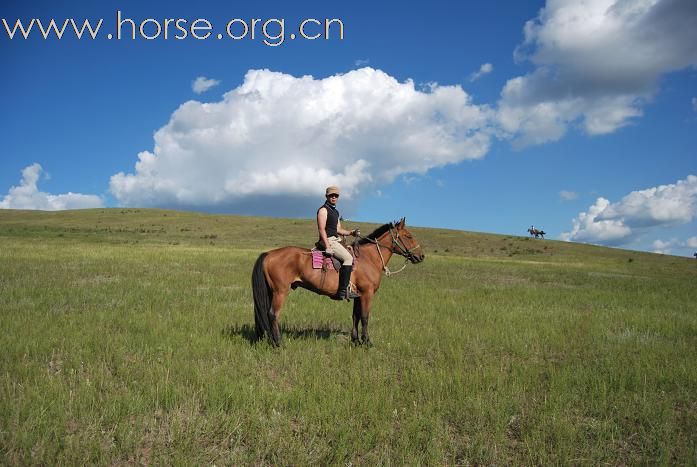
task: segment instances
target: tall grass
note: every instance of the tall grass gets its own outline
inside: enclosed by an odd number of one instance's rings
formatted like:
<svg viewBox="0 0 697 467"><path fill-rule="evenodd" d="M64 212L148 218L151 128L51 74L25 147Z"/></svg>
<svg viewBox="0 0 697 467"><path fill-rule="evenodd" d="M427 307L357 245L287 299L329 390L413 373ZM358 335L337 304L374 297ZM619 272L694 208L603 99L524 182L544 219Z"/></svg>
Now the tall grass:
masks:
<svg viewBox="0 0 697 467"><path fill-rule="evenodd" d="M284 244L310 245L316 235L311 221L212 216L156 210L97 210L54 213L0 211L0 456L1 464L347 464L697 464L697 265L688 259L521 238L429 229L413 229L426 250L426 261L384 281L374 303L371 326L374 349L350 345L351 307L301 290L291 293L283 314L284 345L279 349L252 342L253 320L250 280L251 268L260 251Z"/></svg>

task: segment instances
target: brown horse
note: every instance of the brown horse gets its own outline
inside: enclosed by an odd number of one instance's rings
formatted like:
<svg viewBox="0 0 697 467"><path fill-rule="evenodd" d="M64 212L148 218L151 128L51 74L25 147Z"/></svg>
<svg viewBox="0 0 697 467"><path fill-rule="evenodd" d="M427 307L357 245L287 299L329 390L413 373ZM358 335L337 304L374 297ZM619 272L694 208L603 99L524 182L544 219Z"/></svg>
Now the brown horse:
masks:
<svg viewBox="0 0 697 467"><path fill-rule="evenodd" d="M530 236L534 236L534 238L538 238L540 235L544 240L544 235L546 235L546 232L542 230L539 230L535 228L530 228L526 230L530 233Z"/></svg>
<svg viewBox="0 0 697 467"><path fill-rule="evenodd" d="M252 277L256 334L259 340L267 333L273 344L280 345L281 339L279 324L283 305L291 289L301 287L321 295L332 296L336 294L338 286L338 272L327 271L323 277L321 269L313 269L310 249L288 246L263 253L258 257L253 270ZM361 297L354 299L353 315L352 342L370 344L368 324L373 296L379 288L383 272L390 274L387 264L394 253L406 258L405 262L418 263L424 260L423 251L412 234L405 228L405 218L396 223L385 224L366 237L361 237L355 248L357 258L351 280ZM360 320L362 327L361 342L358 337L358 324Z"/></svg>

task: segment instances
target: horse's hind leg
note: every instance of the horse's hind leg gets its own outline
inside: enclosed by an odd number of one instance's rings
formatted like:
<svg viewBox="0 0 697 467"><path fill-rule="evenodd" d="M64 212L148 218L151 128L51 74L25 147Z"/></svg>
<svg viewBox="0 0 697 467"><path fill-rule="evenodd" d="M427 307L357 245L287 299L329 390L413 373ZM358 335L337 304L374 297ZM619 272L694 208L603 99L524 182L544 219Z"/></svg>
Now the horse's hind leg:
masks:
<svg viewBox="0 0 697 467"><path fill-rule="evenodd" d="M283 305L288 295L289 290L274 292L272 300L272 307L269 313L269 315L272 333L272 341L277 346L281 344L281 334L279 326L279 323Z"/></svg>

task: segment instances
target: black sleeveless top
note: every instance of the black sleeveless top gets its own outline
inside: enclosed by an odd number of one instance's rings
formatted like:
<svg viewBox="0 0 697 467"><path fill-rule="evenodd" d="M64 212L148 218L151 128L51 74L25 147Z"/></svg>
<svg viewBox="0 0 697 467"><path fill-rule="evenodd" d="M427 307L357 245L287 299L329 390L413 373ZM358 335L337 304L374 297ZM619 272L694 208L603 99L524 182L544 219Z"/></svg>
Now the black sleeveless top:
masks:
<svg viewBox="0 0 697 467"><path fill-rule="evenodd" d="M324 202L326 203L318 209L326 208L327 212L327 220L325 228L326 233L328 237L334 236L338 236L338 224L340 216L338 210L328 202Z"/></svg>

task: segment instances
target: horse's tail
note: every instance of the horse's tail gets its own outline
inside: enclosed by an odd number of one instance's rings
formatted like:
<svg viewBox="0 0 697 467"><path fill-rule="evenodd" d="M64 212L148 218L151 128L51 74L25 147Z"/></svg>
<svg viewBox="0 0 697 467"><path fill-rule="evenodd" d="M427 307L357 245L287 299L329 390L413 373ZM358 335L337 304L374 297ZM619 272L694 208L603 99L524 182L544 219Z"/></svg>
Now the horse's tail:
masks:
<svg viewBox="0 0 697 467"><path fill-rule="evenodd" d="M252 287L254 303L254 311L256 334L258 339L262 338L265 332L271 335L271 328L269 318L269 313L271 309L271 290L266 280L264 272L264 263L267 253L262 253L258 258L254 266L252 274Z"/></svg>

